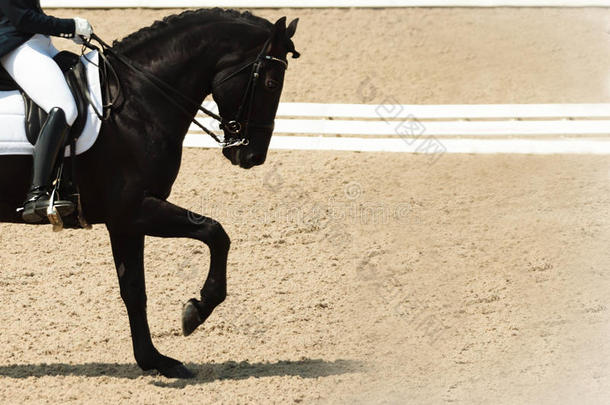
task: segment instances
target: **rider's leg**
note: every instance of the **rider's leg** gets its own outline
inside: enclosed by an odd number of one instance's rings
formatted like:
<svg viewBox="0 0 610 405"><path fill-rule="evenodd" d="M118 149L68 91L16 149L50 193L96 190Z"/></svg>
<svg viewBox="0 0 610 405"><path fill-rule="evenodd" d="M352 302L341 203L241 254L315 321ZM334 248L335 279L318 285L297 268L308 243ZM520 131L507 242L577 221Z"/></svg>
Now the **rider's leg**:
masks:
<svg viewBox="0 0 610 405"><path fill-rule="evenodd" d="M39 214L48 206L49 193L53 172L58 155L63 149L70 127L77 118L77 108L69 88L60 69L52 59L57 52L49 38L41 35L35 35L29 41L0 59L1 63L7 71L32 100L49 114L48 118L42 128L35 146L32 184L24 205L23 218L25 222L36 223L44 221L44 215ZM62 206L67 204L66 211L74 210L68 202L62 202Z"/></svg>
<svg viewBox="0 0 610 405"><path fill-rule="evenodd" d="M22 214L23 220L28 223L41 223L46 217L46 211L49 204L50 194L50 188L53 178L54 170L58 156L63 153L70 128L67 124L63 109L53 107L42 127L34 149L33 158L33 167L31 187L27 195ZM75 210L73 202L61 200L53 202L61 217L69 214Z"/></svg>
<svg viewBox="0 0 610 405"><path fill-rule="evenodd" d="M48 113L55 107L60 108L64 111L67 124L71 126L77 118L77 107L71 92L59 67L52 58L59 52L52 44L49 37L37 34L25 43L0 59L1 63L10 75L37 105Z"/></svg>

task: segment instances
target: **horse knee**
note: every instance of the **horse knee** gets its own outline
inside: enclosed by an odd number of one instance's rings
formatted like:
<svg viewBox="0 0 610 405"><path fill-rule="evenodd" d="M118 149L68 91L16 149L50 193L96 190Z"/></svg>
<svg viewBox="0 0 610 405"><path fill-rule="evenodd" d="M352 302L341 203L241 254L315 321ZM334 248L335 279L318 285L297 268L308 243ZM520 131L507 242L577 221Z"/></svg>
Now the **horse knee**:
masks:
<svg viewBox="0 0 610 405"><path fill-rule="evenodd" d="M220 223L215 221L209 225L207 243L211 249L225 251L229 251L231 242L228 235Z"/></svg>

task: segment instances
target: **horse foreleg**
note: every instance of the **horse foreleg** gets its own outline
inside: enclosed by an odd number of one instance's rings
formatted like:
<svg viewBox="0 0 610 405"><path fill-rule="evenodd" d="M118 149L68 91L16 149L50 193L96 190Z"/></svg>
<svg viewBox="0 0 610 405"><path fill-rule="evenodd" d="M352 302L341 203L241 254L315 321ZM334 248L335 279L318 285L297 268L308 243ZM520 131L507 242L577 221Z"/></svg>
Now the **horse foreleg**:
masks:
<svg viewBox="0 0 610 405"><path fill-rule="evenodd" d="M164 376L172 378L189 378L194 376L183 364L176 360L160 354L152 343L146 312L146 295L143 257L144 251L144 235L121 235L110 231L111 244L119 280L121 296L126 306L129 319L134 353L137 364L144 370L156 369Z"/></svg>
<svg viewBox="0 0 610 405"><path fill-rule="evenodd" d="M151 197L146 197L143 202L141 209L135 224L136 228L147 235L159 237L185 237L198 240L206 244L210 251L210 266L208 275L201 292L201 300L191 299L184 307L182 317L183 332L186 337L190 334L209 317L216 306L223 302L226 297L226 269L228 252L230 247L230 240L223 228L218 222L209 218L200 216L166 201Z"/></svg>

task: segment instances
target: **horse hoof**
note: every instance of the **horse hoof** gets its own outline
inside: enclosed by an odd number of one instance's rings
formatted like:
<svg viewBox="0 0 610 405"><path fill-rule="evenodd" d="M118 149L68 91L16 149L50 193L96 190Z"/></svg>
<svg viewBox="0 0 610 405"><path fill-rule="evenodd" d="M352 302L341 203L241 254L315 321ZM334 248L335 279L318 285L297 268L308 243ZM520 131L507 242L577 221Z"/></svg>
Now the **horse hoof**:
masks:
<svg viewBox="0 0 610 405"><path fill-rule="evenodd" d="M189 336L197 327L203 323L203 321L196 305L197 301L195 299L191 299L184 305L182 313L182 328L184 336Z"/></svg>
<svg viewBox="0 0 610 405"><path fill-rule="evenodd" d="M195 378L195 374L182 364L181 363L170 367L164 370L158 370L164 377L170 378L189 379Z"/></svg>

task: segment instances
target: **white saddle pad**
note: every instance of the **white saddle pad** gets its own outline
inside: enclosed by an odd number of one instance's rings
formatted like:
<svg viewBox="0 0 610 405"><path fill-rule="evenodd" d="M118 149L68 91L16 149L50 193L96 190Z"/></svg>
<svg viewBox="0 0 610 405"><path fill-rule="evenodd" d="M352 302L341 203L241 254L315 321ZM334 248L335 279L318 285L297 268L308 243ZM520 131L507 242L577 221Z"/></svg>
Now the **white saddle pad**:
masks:
<svg viewBox="0 0 610 405"><path fill-rule="evenodd" d="M33 147L27 140L24 121L25 111L23 99L19 91L11 91L7 92L0 92L0 155L32 155ZM98 67L98 51L93 51L81 58L86 68L91 96L97 110L102 112L101 90ZM76 153L81 154L90 149L94 144L100 131L101 122L90 105L87 114L87 120L83 131L76 144ZM69 149L66 147L66 156L69 156Z"/></svg>

